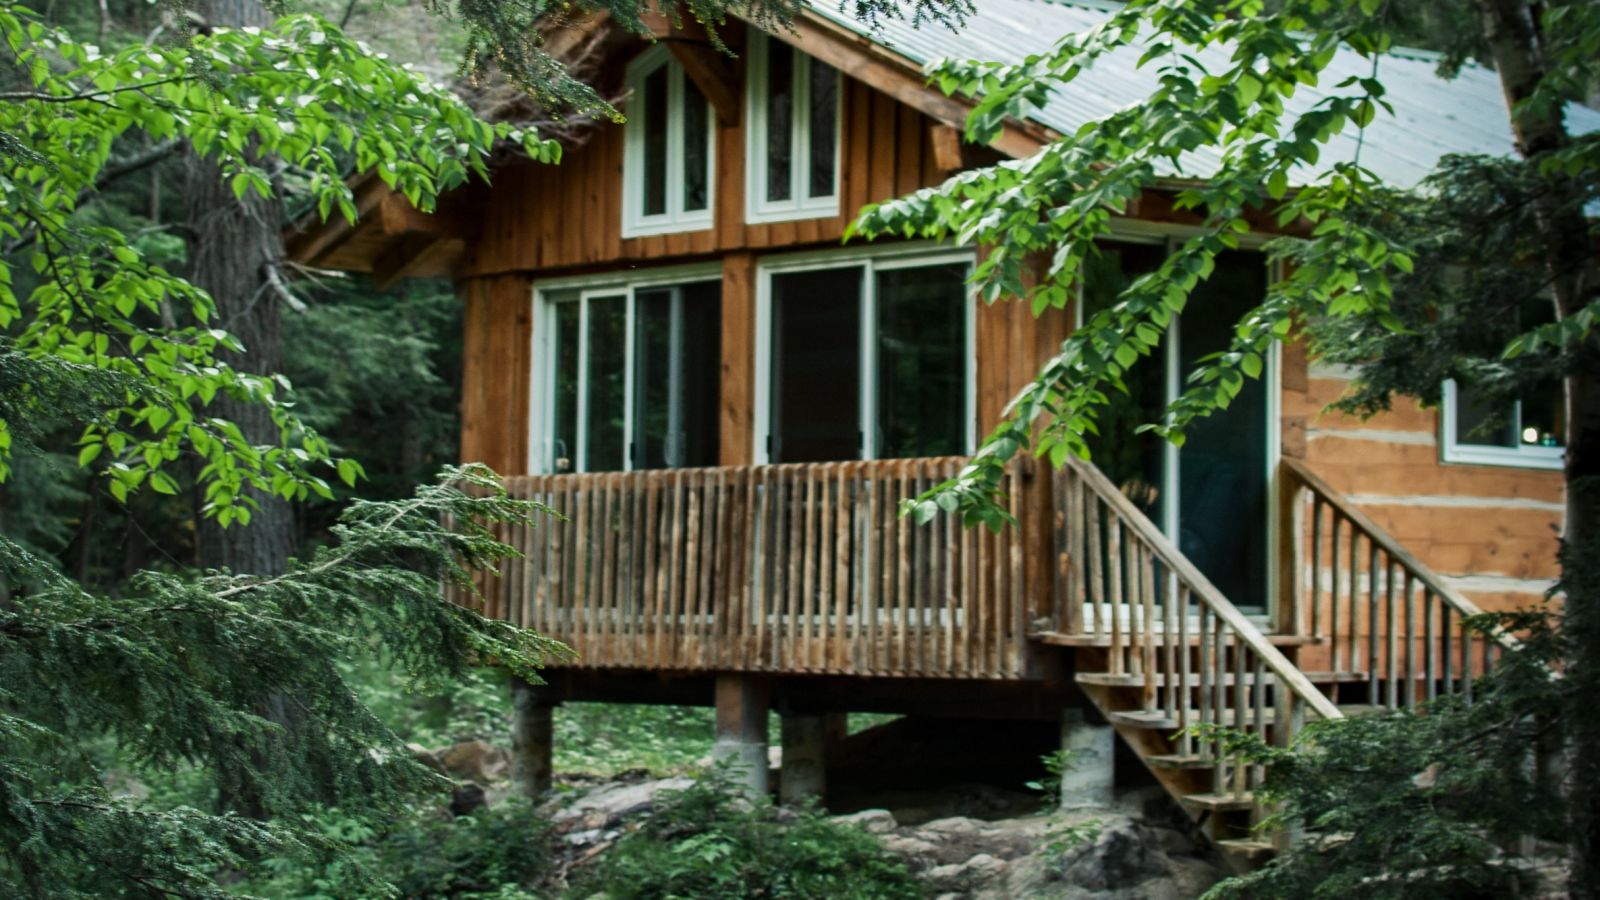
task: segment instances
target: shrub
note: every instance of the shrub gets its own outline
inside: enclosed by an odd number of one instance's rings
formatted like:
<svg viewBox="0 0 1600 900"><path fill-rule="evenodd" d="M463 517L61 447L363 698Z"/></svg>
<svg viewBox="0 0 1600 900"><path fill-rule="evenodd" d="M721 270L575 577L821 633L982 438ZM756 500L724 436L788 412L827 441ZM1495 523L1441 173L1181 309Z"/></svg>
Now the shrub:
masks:
<svg viewBox="0 0 1600 900"><path fill-rule="evenodd" d="M780 810L764 799L751 804L733 788L725 770L717 770L684 791L664 793L655 812L637 829L623 837L578 886L574 896L587 897L598 892L609 900L649 900L692 897L698 900L747 900L751 898L831 898L835 900L887 900L922 896L921 890L904 865L887 853L875 837L853 826L836 823L816 809Z"/></svg>

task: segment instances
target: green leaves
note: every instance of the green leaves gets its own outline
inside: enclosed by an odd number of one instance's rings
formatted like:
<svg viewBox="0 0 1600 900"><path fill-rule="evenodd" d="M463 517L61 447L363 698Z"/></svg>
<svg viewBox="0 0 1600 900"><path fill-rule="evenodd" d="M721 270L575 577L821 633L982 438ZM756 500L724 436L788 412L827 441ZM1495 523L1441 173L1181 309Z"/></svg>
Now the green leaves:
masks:
<svg viewBox="0 0 1600 900"><path fill-rule="evenodd" d="M249 487L284 497L332 496L323 474L331 471L348 486L364 475L358 463L334 460L325 441L307 428L271 380L239 373L220 360L218 352L245 350L224 331L204 327L214 309L207 294L149 260L117 229L88 224L77 208L111 160L112 148L133 138L181 138L220 164L234 197L269 196L276 188L259 161L272 156L297 173L312 208L353 221L357 213L340 157L346 151L420 208L431 209L440 193L486 171L487 154L499 142L514 142L538 161L558 162L561 148L530 130L483 122L455 96L405 67L375 56L319 17L300 15L281 18L272 29L216 29L184 43L142 43L108 55L95 51L8 0L0 0L0 34L21 63L36 97L0 102L0 135L12 141L0 155L0 241L30 236L34 286L19 298L8 266L0 262L0 327L11 328L17 352L116 373L129 385L125 403L105 410L84 432L79 464L105 463L112 494L120 499L143 487L172 494L176 483L161 471L187 454L199 458L207 512L225 522L247 522ZM281 439L253 447L231 423L208 417L205 410L220 395L246 400L266 409ZM190 315L199 326L156 323ZM5 476L7 447L0 447L0 479Z"/></svg>
<svg viewBox="0 0 1600 900"><path fill-rule="evenodd" d="M1210 277L1218 254L1236 249L1263 217L1289 229L1309 222L1316 251L1237 327L1229 350L1201 363L1181 394L1150 429L1178 442L1189 422L1228 406L1247 378L1261 378L1270 346L1289 333L1295 315L1383 313L1391 293L1390 268L1404 272L1411 258L1372 229L1350 223L1345 213L1373 194L1378 185L1358 164L1323 165L1324 148L1343 131L1368 125L1385 109L1381 79L1360 76L1328 89L1310 110L1291 116L1283 100L1320 81L1342 46L1370 56L1390 44L1379 20L1350 14L1361 8L1352 0L1332 4L1302 0L1273 5L1237 0L1131 0L1088 32L1064 36L1051 52L1008 64L941 59L929 67L930 80L945 92L975 99L967 124L968 140L987 141L1050 91L1071 91L1073 79L1108 53L1136 53L1150 89L1135 102L1091 121L1030 157L956 175L942 185L863 209L850 233L939 239L986 247L973 278L986 302L1007 296L1029 301L1036 314L1074 298L1083 265L1115 231L1115 217L1152 196L1171 196L1174 210L1195 222L1158 273L1132 282L1112 307L1084 322L1014 401L967 471L904 508L920 522L931 518L941 498L952 498L968 521L995 522L1001 515L996 500L1005 465L1018 451L1029 450L1057 462L1086 454L1097 411L1126 370L1158 343L1199 282ZM1203 173L1186 172L1193 154L1217 161ZM1204 179L1178 190L1167 180L1174 174ZM1051 260L1042 271L1025 271L1039 255Z"/></svg>

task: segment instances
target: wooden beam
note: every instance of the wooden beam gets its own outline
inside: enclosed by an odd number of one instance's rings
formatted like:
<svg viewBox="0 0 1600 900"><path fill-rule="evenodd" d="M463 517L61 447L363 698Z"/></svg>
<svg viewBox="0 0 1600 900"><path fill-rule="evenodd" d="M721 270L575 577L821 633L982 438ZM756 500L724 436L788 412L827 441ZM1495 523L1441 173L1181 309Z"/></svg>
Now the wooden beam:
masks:
<svg viewBox="0 0 1600 900"><path fill-rule="evenodd" d="M958 129L964 128L971 105L966 101L947 96L926 83L926 78L915 64L811 12L807 12L794 20L792 30L778 30L768 35L795 47L942 123ZM1009 121L991 146L1012 158L1031 156L1056 136L1048 129L1032 123Z"/></svg>
<svg viewBox="0 0 1600 900"><path fill-rule="evenodd" d="M944 173L951 173L963 169L961 132L957 127L940 123L932 126L930 130L930 137L935 167Z"/></svg>
<svg viewBox="0 0 1600 900"><path fill-rule="evenodd" d="M354 195L357 217L353 224L339 214L326 221L318 221L314 215L301 218L286 241L286 256L303 265L316 265L361 229L368 217L391 190L374 174L369 172L354 179L351 185Z"/></svg>
<svg viewBox="0 0 1600 900"><path fill-rule="evenodd" d="M372 273L374 285L380 291L387 290L399 281L420 271L449 243L439 235L420 233L402 235L395 240L372 261Z"/></svg>
<svg viewBox="0 0 1600 900"><path fill-rule="evenodd" d="M650 11L641 18L652 35L667 46L672 55L703 95L711 102L721 125L731 128L739 123L742 104L739 79L730 59L717 48L720 42L715 39L704 23L680 14L676 19L659 11Z"/></svg>

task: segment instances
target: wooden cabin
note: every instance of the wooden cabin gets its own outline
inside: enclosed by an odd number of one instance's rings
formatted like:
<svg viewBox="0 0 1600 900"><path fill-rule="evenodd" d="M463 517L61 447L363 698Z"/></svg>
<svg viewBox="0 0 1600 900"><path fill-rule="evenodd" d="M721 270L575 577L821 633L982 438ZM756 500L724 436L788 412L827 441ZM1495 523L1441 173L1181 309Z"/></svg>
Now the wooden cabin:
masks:
<svg viewBox="0 0 1600 900"><path fill-rule="evenodd" d="M941 518L921 528L896 515L897 502L951 475L1081 316L1152 266L1194 225L1155 191L1094 261L1075 307L1034 317L1024 304L980 305L966 284L977 250L917 242L840 243L846 224L862 205L935 184L965 168L1029 154L1083 118L1126 103L1127 80L1147 77L1119 58L986 148L961 142L966 105L925 86L921 66L939 55L1019 56L1104 15L1095 5L989 0L962 35L892 23L875 34L821 6L770 35L734 19L717 33L738 56L719 54L703 26L658 20L650 43L593 16L553 35L553 49L602 55L602 91L622 97L627 124L595 124L559 166L508 164L423 217L370 178L358 184L360 223L308 227L291 239L291 252L314 265L372 272L380 285L417 274L455 277L466 307L462 458L494 466L517 496L545 501L565 518L505 536L525 554L486 585L483 611L566 641L578 654L518 696L520 733L535 783L548 778L548 706L567 700L716 704L720 750L750 759L765 782L766 711L783 714L784 797L819 791L829 717L852 710L1058 721L1082 763L1067 781L1072 800L1109 792L1113 733L1128 745L1161 783L1242 853L1265 849L1248 838L1257 773L1183 731L1220 723L1288 741L1305 721L1466 690L1499 649L1460 628L1463 615L1538 603L1554 578L1563 494L1555 396L1527 398L1498 433L1475 428L1489 413L1452 385L1441 411L1408 406L1364 422L1323 412L1350 377L1288 344L1228 410L1198 427L1181 450L1132 432L1166 403L1195 359L1224 346L1238 314L1259 300L1273 273L1252 248L1227 255L1184 312L1163 352L1141 363L1105 417L1092 464L1020 461L1010 469L1006 500L1020 525L995 535ZM1419 178L1444 151L1511 151L1494 76L1469 69L1457 82L1436 82L1429 59L1400 55L1385 70L1399 119L1369 130L1363 163L1398 180Z"/></svg>

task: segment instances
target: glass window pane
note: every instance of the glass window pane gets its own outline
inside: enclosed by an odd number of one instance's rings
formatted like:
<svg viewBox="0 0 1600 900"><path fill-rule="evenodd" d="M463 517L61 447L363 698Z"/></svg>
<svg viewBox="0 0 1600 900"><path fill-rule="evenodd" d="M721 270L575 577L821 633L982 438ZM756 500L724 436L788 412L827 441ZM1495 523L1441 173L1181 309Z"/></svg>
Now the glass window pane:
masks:
<svg viewBox="0 0 1600 900"><path fill-rule="evenodd" d="M643 119L643 148L642 211L644 215L660 215L666 213L667 169L668 73L667 65L660 65L645 78L639 112Z"/></svg>
<svg viewBox="0 0 1600 900"><path fill-rule="evenodd" d="M624 469L625 374L626 370L626 296L592 298L588 303L588 392L586 448L583 467L585 471L606 471Z"/></svg>
<svg viewBox="0 0 1600 900"><path fill-rule="evenodd" d="M683 163L684 167L683 206L684 211L700 211L707 209L709 123L708 118L708 103L690 78L683 76Z"/></svg>
<svg viewBox="0 0 1600 900"><path fill-rule="evenodd" d="M1150 357L1141 357L1123 377L1124 390L1107 391L1108 401L1097 417L1098 434L1089 434L1088 441L1093 461L1141 511L1160 523L1164 514L1164 441L1150 432L1136 432L1139 425L1159 420L1165 406L1166 386L1165 347L1161 347ZM1118 296L1137 276L1156 270L1164 258L1164 248L1158 245L1107 243L1099 245L1100 252L1085 259L1082 289L1083 321L1087 323L1098 312L1115 305Z"/></svg>
<svg viewBox="0 0 1600 900"><path fill-rule="evenodd" d="M683 370L679 379L683 392L680 436L677 451L681 456L675 465L688 466L717 465L720 445L721 329L721 281L708 281L684 286L681 290L683 301L683 352L678 361Z"/></svg>
<svg viewBox="0 0 1600 900"><path fill-rule="evenodd" d="M966 387L966 264L951 264L921 268L884 271L877 274L877 456L882 458L954 455L965 451Z"/></svg>
<svg viewBox="0 0 1600 900"><path fill-rule="evenodd" d="M636 296L635 377L633 436L635 447L633 463L635 468L659 468L669 465L668 445L671 432L672 400L680 394L673 382L675 357L681 354L681 337L673 333L675 291L670 288L637 291Z"/></svg>
<svg viewBox="0 0 1600 900"><path fill-rule="evenodd" d="M634 468L686 467L716 465L718 452L720 385L720 282L701 282L683 286L654 289L637 292L635 354Z"/></svg>
<svg viewBox="0 0 1600 900"><path fill-rule="evenodd" d="M1179 549L1237 606L1264 609L1267 599L1267 523L1269 498L1267 460L1268 397L1264 380L1248 378L1227 409L1190 424L1179 452ZM1261 253L1232 250L1218 255L1213 275L1197 287L1179 320L1179 372L1186 377L1203 357L1229 348L1238 320L1265 297L1267 268Z"/></svg>
<svg viewBox="0 0 1600 900"><path fill-rule="evenodd" d="M790 47L780 41L770 39L766 41L767 53L766 143L768 152L767 169L766 200L773 202L790 200L792 195L791 183L792 173L791 120L793 112L793 74L794 54Z"/></svg>
<svg viewBox="0 0 1600 900"><path fill-rule="evenodd" d="M835 192L836 123L838 106L838 73L834 68L813 59L810 64L809 129L810 155L809 163L808 196L814 198L832 197Z"/></svg>
<svg viewBox="0 0 1600 900"><path fill-rule="evenodd" d="M1523 446L1564 447L1565 427L1564 387L1560 382L1554 381L1539 386L1523 397L1520 402L1520 441Z"/></svg>
<svg viewBox="0 0 1600 900"><path fill-rule="evenodd" d="M550 472L571 472L577 448L577 430L579 375L579 337L580 305L574 301L558 303L555 308L556 321L553 441L551 449Z"/></svg>
<svg viewBox="0 0 1600 900"><path fill-rule="evenodd" d="M1455 439L1458 444L1515 448L1520 444L1514 408L1507 408L1506 404L1495 404L1480 392L1468 385L1458 383L1456 393Z"/></svg>
<svg viewBox="0 0 1600 900"><path fill-rule="evenodd" d="M775 462L831 461L860 458L860 295L862 272L859 266L819 271L782 274L773 277L773 315L770 459Z"/></svg>

